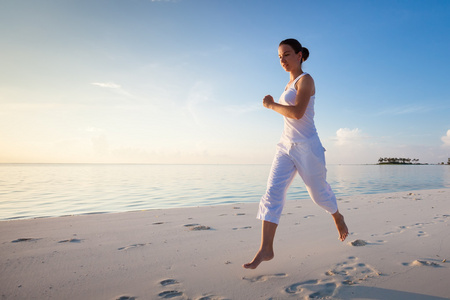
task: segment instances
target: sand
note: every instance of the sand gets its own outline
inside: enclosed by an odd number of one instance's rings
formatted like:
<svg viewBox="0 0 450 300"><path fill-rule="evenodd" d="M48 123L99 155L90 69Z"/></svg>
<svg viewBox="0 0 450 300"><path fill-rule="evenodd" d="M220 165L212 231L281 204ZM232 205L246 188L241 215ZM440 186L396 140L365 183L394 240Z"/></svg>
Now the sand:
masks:
<svg viewBox="0 0 450 300"><path fill-rule="evenodd" d="M291 200L287 202L275 239L275 259L264 262L255 270L244 270L241 265L251 260L259 246L260 234L260 221L255 218L258 203L253 203L107 214L97 214L0 222L0 299L409 299L450 299L450 189L438 189L345 197L339 198L339 206L351 233L345 242L340 242L331 217L309 200Z"/></svg>

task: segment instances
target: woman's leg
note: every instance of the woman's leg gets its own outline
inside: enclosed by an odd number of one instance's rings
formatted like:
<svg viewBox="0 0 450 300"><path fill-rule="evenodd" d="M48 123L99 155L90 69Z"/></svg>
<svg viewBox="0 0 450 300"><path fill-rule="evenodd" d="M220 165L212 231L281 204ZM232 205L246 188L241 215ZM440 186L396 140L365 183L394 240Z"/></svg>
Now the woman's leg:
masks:
<svg viewBox="0 0 450 300"><path fill-rule="evenodd" d="M255 269L261 262L270 260L274 257L273 244L276 229L278 225L274 223L266 221L262 221L261 245L259 250L251 262L243 265L244 268L251 269Z"/></svg>
<svg viewBox="0 0 450 300"><path fill-rule="evenodd" d="M285 202L286 192L292 181L296 173L295 167L292 161L286 152L286 149L281 145L279 147L272 165L268 181L266 193L261 199L257 216L257 218L262 219L261 242L260 247L253 260L249 263L243 265L244 268L251 269L255 269L261 262L270 260L274 257L273 242L278 222Z"/></svg>
<svg viewBox="0 0 450 300"><path fill-rule="evenodd" d="M301 146L291 153L293 156L297 169L305 184L308 192L313 201L331 214L339 234L339 240L344 241L348 235L348 229L344 220L344 217L339 212L335 195L330 186L326 180L326 173L327 173L324 153L324 149L319 139L313 139L310 143Z"/></svg>

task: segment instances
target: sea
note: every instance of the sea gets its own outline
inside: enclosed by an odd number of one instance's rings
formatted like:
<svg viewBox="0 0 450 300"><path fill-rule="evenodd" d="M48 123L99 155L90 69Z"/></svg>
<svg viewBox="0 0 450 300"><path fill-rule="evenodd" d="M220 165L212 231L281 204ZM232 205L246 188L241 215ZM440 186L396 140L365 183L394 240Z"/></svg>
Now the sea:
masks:
<svg viewBox="0 0 450 300"><path fill-rule="evenodd" d="M35 218L159 209L216 205L250 202L257 202L265 191L270 165L183 165L117 164L0 164L0 221ZM431 189L450 188L450 166L446 165L327 165L328 172L327 179L336 195L340 197L362 194L370 194ZM296 177L287 194L287 200L310 199L308 194L300 177Z"/></svg>

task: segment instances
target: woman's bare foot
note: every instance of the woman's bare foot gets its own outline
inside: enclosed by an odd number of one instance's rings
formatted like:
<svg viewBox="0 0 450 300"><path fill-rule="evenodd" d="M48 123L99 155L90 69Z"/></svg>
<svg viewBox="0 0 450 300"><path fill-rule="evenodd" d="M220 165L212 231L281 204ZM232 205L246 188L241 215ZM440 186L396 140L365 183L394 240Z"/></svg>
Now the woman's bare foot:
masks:
<svg viewBox="0 0 450 300"><path fill-rule="evenodd" d="M247 269L256 269L261 262L266 261L273 259L274 255L273 250L264 250L260 249L252 261L249 263L244 264L243 267Z"/></svg>
<svg viewBox="0 0 450 300"><path fill-rule="evenodd" d="M244 268L249 269L253 269L257 268L260 263L264 261L268 261L273 259L274 255L273 246L273 241L278 224L267 221L262 221L261 245L259 250L252 261L243 265Z"/></svg>
<svg viewBox="0 0 450 300"><path fill-rule="evenodd" d="M346 223L345 223L343 215L338 212L340 211L338 211L332 215L333 218L336 226L339 233L339 239L342 241L344 241L348 235L348 229Z"/></svg>

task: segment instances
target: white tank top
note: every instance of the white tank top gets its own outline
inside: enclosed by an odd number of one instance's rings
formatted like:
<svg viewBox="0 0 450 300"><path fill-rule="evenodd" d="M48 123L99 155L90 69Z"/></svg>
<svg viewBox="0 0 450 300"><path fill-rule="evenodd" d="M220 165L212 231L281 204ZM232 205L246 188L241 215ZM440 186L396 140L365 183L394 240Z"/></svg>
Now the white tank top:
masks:
<svg viewBox="0 0 450 300"><path fill-rule="evenodd" d="M310 99L305 113L302 118L298 120L291 118L284 117L284 130L282 134L280 142L289 143L293 143L306 141L312 137L317 135L317 131L314 122L314 106L315 94ZM295 85L302 76L307 75L307 73L303 73L295 79L286 89L280 97L278 102L283 105L287 105L291 106L295 105L295 100L297 92Z"/></svg>

